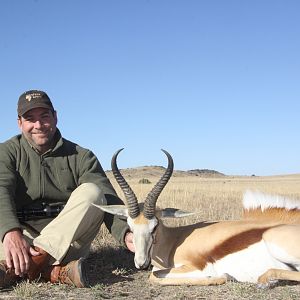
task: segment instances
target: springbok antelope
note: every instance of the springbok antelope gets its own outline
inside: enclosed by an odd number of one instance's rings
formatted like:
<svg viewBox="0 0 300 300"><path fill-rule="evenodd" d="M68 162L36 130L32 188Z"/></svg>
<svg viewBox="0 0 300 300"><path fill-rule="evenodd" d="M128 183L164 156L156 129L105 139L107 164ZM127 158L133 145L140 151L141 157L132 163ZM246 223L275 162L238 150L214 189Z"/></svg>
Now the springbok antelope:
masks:
<svg viewBox="0 0 300 300"><path fill-rule="evenodd" d="M133 234L133 240L135 248L134 265L140 269L146 268L151 262L154 267L150 276L150 281L165 285L213 285L222 284L229 280L244 282L256 282L263 287L281 280L287 280L300 281L300 204L293 200L280 197L275 197L257 193L247 192L244 196L244 217L240 220L213 222L202 222L191 225L172 228L164 226L161 219L165 217L180 217L185 216L189 213L174 209L156 210L156 201L173 173L173 159L167 151L163 150L168 159L168 166L164 174L147 196L144 203L138 203L136 196L118 169L116 161L121 149L114 154L112 161L112 171L126 198L127 206L97 206L109 213L127 217L127 222Z"/></svg>

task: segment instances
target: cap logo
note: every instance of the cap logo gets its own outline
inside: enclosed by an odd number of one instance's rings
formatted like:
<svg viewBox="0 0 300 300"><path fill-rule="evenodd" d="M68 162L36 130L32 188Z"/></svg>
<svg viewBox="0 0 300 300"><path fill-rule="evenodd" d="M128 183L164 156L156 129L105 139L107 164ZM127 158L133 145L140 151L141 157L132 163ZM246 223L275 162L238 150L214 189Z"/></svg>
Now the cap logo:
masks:
<svg viewBox="0 0 300 300"><path fill-rule="evenodd" d="M30 93L32 94L28 94L25 96L26 100L30 102L32 99L39 98L41 97L41 94L39 93Z"/></svg>

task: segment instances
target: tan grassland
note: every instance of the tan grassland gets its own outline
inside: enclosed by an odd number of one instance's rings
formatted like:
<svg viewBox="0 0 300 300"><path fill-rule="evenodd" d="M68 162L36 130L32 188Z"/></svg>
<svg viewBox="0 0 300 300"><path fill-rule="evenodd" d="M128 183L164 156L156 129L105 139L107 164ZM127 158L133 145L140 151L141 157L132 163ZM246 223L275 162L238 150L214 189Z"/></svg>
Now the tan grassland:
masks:
<svg viewBox="0 0 300 300"><path fill-rule="evenodd" d="M300 284L285 282L281 283L270 289L260 289L254 284L238 283L230 282L221 286L213 286L207 287L191 286L162 287L148 283L149 270L139 271L134 268L132 254L117 245L103 226L100 231L92 246L91 254L88 258L89 269L90 287L81 289L39 282L30 283L26 282L21 283L9 290L0 290L0 299L128 299L226 299L230 300L245 299L300 299ZM235 219L241 216L242 207L241 202L244 191L248 189L286 196L300 200L300 174L280 176L214 176L210 174L198 176L181 173L175 173L160 196L157 204L161 207L174 207L197 213L192 217L174 221L168 221L168 225L175 226L207 220L222 220ZM127 170L124 173L128 182L137 195L138 199L142 200L152 188L162 173L150 168L142 168L140 172ZM123 198L123 194L108 171L108 175L118 194ZM142 178L150 180L149 184L138 183Z"/></svg>
<svg viewBox="0 0 300 300"><path fill-rule="evenodd" d="M172 177L161 194L157 204L161 207L174 207L197 212L197 216L183 221L186 222L212 219L219 220L240 218L242 209L242 200L243 194L247 189L256 190L267 193L291 197L291 198L300 199L300 174L293 174L295 175L269 176L262 177L258 176L220 176L216 177L204 176L176 176ZM138 199L144 199L146 195L151 189L159 177L148 176L143 175L152 183L148 184L139 184L140 177L127 179L128 182L137 195ZM111 181L121 198L123 196L119 188L115 183L114 179L109 175Z"/></svg>

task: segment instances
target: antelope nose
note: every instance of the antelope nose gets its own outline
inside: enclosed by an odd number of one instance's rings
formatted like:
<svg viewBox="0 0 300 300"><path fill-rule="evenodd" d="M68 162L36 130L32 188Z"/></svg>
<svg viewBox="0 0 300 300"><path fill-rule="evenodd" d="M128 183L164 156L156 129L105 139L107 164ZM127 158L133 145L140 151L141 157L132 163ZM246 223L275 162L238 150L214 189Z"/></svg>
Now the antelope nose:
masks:
<svg viewBox="0 0 300 300"><path fill-rule="evenodd" d="M146 269L149 265L150 260L148 258L144 259L144 258L142 259L135 259L135 265L137 269Z"/></svg>

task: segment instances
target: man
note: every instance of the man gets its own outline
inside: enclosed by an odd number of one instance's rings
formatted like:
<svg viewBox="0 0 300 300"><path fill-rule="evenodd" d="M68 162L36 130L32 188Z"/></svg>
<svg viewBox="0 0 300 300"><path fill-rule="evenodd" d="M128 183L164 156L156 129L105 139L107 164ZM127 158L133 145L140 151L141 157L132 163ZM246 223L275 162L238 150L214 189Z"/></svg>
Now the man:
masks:
<svg viewBox="0 0 300 300"><path fill-rule="evenodd" d="M22 134L16 136L0 145L0 287L11 285L22 277L31 280L42 278L47 281L69 284L79 287L87 286L86 270L83 258L87 256L91 244L98 232L103 220L114 237L123 245L133 251L132 237L125 222L117 218L107 215L90 204L122 204L105 174L97 158L91 151L63 138L57 126L57 114L48 95L44 91L32 90L24 93L20 96L17 109L18 115L18 125Z"/></svg>

